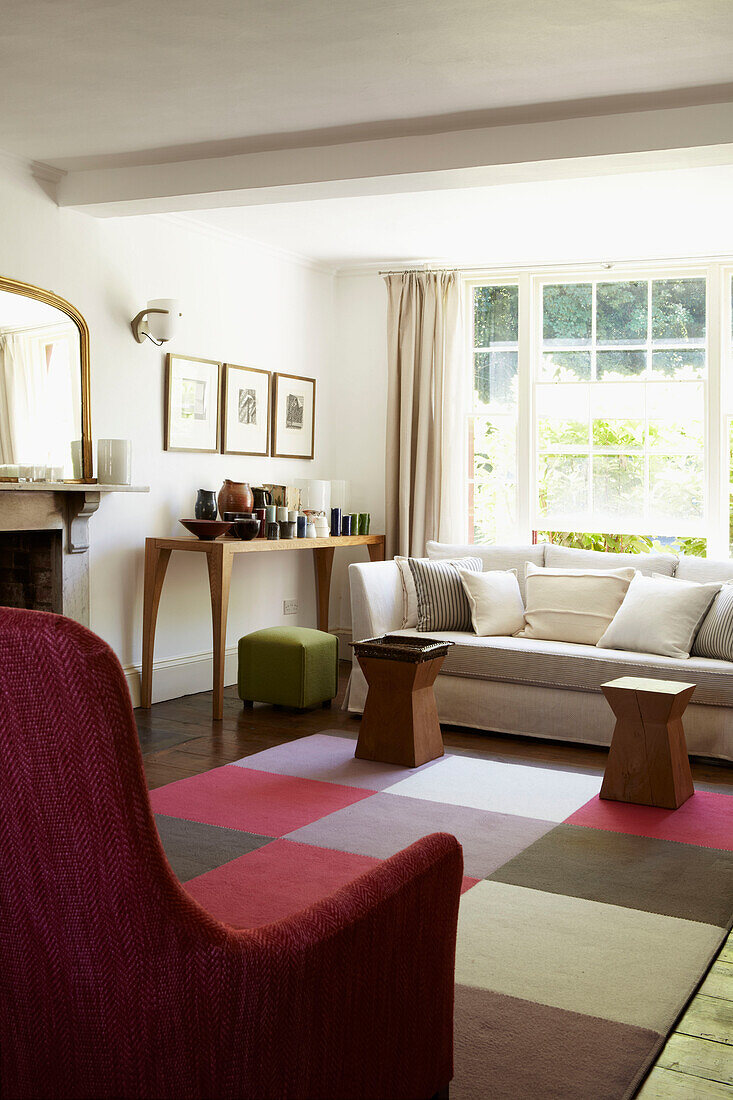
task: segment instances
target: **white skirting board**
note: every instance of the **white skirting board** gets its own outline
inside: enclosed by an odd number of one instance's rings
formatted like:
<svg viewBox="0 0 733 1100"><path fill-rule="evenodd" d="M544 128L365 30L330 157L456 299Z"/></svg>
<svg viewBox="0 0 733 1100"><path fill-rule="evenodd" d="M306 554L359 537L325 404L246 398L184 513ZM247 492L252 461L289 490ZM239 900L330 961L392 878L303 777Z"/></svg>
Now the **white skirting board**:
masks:
<svg viewBox="0 0 733 1100"><path fill-rule="evenodd" d="M213 666L212 652L208 651L158 660L154 661L153 686L153 702L158 702L200 692L208 691L212 689ZM124 670L134 707L139 707L141 692L141 670L139 665L125 666ZM238 652L236 645L226 649L224 686L236 684ZM335 628L331 631L339 640L339 660L351 661L351 629Z"/></svg>
<svg viewBox="0 0 733 1100"><path fill-rule="evenodd" d="M200 692L212 690L213 660L211 651L205 652L160 659L154 662L153 681L153 702L158 702ZM134 707L140 707L141 681L141 673L140 666L133 665L124 667L124 671ZM226 652L224 684L228 686L237 683L237 645L228 648Z"/></svg>

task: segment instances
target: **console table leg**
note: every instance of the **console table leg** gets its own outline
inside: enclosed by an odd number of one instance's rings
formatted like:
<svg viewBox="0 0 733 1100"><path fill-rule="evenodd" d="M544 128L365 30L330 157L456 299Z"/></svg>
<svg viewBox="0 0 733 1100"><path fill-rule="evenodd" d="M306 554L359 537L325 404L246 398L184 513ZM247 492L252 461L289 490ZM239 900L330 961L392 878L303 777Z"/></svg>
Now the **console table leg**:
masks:
<svg viewBox="0 0 733 1100"><path fill-rule="evenodd" d="M162 588L172 550L158 548L155 539L147 539L145 549L142 668L141 673L141 707L148 709L152 703L152 687L154 642L158 610Z"/></svg>
<svg viewBox="0 0 733 1100"><path fill-rule="evenodd" d="M370 561L385 561L385 546L383 538L381 542L377 543L368 544L367 547Z"/></svg>
<svg viewBox="0 0 733 1100"><path fill-rule="evenodd" d="M330 586L334 552L334 547L313 548L316 586L317 616L317 625L319 630L328 632Z"/></svg>
<svg viewBox="0 0 733 1100"><path fill-rule="evenodd" d="M223 715L224 668L226 647L226 632L232 565L232 556L224 543L213 543L211 548L207 553L207 563L211 598L213 637L213 702L212 713L214 720L221 720Z"/></svg>

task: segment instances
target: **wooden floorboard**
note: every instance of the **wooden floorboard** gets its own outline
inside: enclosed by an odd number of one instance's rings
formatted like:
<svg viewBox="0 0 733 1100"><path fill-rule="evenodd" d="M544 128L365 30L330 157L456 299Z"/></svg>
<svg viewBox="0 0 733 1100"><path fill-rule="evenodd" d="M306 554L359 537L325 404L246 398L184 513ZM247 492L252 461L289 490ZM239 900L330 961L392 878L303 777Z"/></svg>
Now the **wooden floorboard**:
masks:
<svg viewBox="0 0 733 1100"><path fill-rule="evenodd" d="M223 721L216 722L211 719L211 692L207 692L155 704L149 711L135 710L149 789L218 767L273 746L324 730L357 740L359 721L340 709L350 666L342 663L338 695L330 710L318 708L304 712L258 704L244 711L233 687L225 690ZM718 957L638 1093L639 1100L705 1100L724 1097L733 1100L733 933L726 941ZM567 770L602 775L608 752L603 748L443 727L445 748L452 753L550 768L560 766ZM733 794L733 767L709 761L692 760L692 772L696 788Z"/></svg>

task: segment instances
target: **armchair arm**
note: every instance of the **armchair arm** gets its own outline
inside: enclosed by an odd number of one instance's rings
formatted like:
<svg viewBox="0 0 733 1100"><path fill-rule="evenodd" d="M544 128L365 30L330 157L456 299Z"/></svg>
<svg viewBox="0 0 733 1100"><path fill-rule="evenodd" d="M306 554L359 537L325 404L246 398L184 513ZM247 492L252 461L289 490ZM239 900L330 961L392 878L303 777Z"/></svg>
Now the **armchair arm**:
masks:
<svg viewBox="0 0 733 1100"><path fill-rule="evenodd" d="M432 833L312 907L263 929L231 934L227 953L234 970L225 983L233 995L239 985L236 1032L236 1060L231 1069L241 1086L233 1095L260 1100L425 1100L447 1086L452 1076L453 1000L456 925L462 873L462 849L453 836Z"/></svg>

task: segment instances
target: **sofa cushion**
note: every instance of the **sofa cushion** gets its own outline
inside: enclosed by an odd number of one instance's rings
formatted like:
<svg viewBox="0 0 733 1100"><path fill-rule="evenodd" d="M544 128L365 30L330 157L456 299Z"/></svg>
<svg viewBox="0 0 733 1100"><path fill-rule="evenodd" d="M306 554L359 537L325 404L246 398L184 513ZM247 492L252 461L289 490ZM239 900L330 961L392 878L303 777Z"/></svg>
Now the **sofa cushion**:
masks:
<svg viewBox="0 0 733 1100"><path fill-rule="evenodd" d="M720 586L720 582L702 584L657 574L650 578L637 574L631 583L621 608L596 645L601 648L650 653L677 658L688 658L697 632Z"/></svg>
<svg viewBox="0 0 733 1100"><path fill-rule="evenodd" d="M399 571L402 588L402 604L403 610L401 627L405 628L418 626L418 597L413 572L409 564L411 559L405 556L396 555L394 559ZM465 554L452 563L455 564L465 561ZM432 559L426 558L416 559L426 563Z"/></svg>
<svg viewBox="0 0 733 1100"><path fill-rule="evenodd" d="M728 583L723 585L713 602L694 640L692 652L696 656L733 661L733 584Z"/></svg>
<svg viewBox="0 0 733 1100"><path fill-rule="evenodd" d="M475 635L481 636L510 636L521 630L524 624L524 607L517 580L516 570L501 571L493 570L474 572L461 569L459 563L458 570L471 610L471 621Z"/></svg>
<svg viewBox="0 0 733 1100"><path fill-rule="evenodd" d="M635 573L631 568L608 570L560 569L539 568L528 562L526 568L526 601L523 636L528 638L557 640L595 645L606 630L620 608Z"/></svg>
<svg viewBox="0 0 733 1100"><path fill-rule="evenodd" d="M545 544L531 544L514 546L489 544L450 544L429 540L426 545L427 558L434 560L475 556L481 558L483 570L505 571L515 569L523 601L526 597L525 582L525 566L528 561L540 567L544 564Z"/></svg>
<svg viewBox="0 0 733 1100"><path fill-rule="evenodd" d="M683 556L678 559L676 570L674 575L678 578L699 583L706 583L718 581L724 583L733 580L733 560L713 560L687 556Z"/></svg>
<svg viewBox="0 0 733 1100"><path fill-rule="evenodd" d="M682 659L621 651L601 650L594 646L554 641L501 637L480 638L464 632L436 632L435 637L455 642L445 658L440 674L478 679L581 691L600 692L603 683L621 676L635 676L697 683L692 703L718 706L733 706L733 663L697 657ZM401 630L395 632L414 636L416 630ZM491 728L491 714L486 714L486 728Z"/></svg>
<svg viewBox="0 0 733 1100"><path fill-rule="evenodd" d="M454 561L432 561L410 558L408 562L415 583L418 613L417 630L421 632L451 629L464 631L471 629L471 615L469 603ZM462 569L480 572L482 563L478 557L468 557L461 560Z"/></svg>
<svg viewBox="0 0 733 1100"><path fill-rule="evenodd" d="M674 575L678 559L673 554L659 553L635 554L582 550L546 543L544 566L551 568L594 569L616 569L624 567L631 567L649 577L655 572L669 576Z"/></svg>

